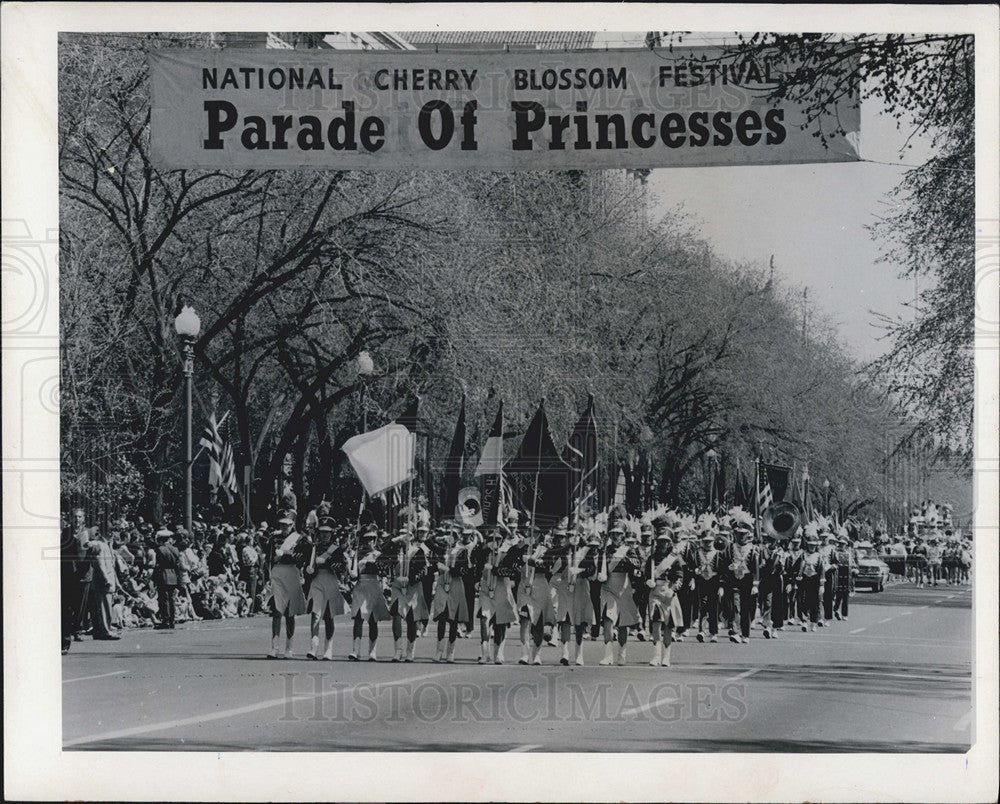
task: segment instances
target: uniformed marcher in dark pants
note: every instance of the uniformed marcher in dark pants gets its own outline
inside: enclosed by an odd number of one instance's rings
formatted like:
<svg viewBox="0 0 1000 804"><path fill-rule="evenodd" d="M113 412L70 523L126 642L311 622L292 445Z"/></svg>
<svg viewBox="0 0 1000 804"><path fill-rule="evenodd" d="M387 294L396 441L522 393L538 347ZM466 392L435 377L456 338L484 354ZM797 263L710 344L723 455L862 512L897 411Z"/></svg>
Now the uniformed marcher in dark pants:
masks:
<svg viewBox="0 0 1000 804"><path fill-rule="evenodd" d="M732 595L733 612L730 629L730 641L748 643L754 611L759 579L759 553L757 547L751 543L753 532L753 523L748 517L734 520L734 540L727 550L726 561L726 570ZM739 634L735 633L735 625L738 617L739 623Z"/></svg>
<svg viewBox="0 0 1000 804"><path fill-rule="evenodd" d="M836 548L836 537L832 532L824 535L825 543L820 550L824 563L824 588L822 598L823 616L819 623L820 628L833 620L834 598L837 576L837 570L835 554Z"/></svg>
<svg viewBox="0 0 1000 804"><path fill-rule="evenodd" d="M838 545L834 557L836 564L836 585L833 609L835 618L839 620L848 620L849 599L854 576L857 572L847 534L843 533L838 536Z"/></svg>
<svg viewBox="0 0 1000 804"><path fill-rule="evenodd" d="M700 538L700 547L694 558L696 563L694 569L699 608L697 640L703 643L706 624L710 635L710 642L717 642L719 606L719 594L724 555L715 549L715 534L707 529Z"/></svg>
<svg viewBox="0 0 1000 804"><path fill-rule="evenodd" d="M777 631L783 628L785 613L785 566L787 554L781 542L772 540L762 548L760 562L759 596L764 638L768 639L777 638Z"/></svg>
<svg viewBox="0 0 1000 804"><path fill-rule="evenodd" d="M638 641L645 641L645 630L648 626L648 605L650 590L646 583L646 578L643 574L643 570L648 559L651 554L653 533L653 525L645 522L641 526L640 541L636 548L642 563L637 569L631 580L633 587L633 598L640 615L640 623L636 630L636 637Z"/></svg>

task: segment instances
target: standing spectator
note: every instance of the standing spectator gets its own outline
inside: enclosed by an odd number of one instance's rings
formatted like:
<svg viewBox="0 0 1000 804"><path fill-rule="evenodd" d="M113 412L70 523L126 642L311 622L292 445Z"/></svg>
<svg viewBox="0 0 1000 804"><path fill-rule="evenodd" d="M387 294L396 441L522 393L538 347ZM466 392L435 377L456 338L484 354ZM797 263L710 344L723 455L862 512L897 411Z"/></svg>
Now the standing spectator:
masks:
<svg viewBox="0 0 1000 804"><path fill-rule="evenodd" d="M915 580L917 588L924 588L928 570L927 557L928 549L925 540L922 538L917 541L910 554L912 555L915 571Z"/></svg>
<svg viewBox="0 0 1000 804"><path fill-rule="evenodd" d="M112 614L113 598L118 588L115 555L106 537L95 527L91 529L92 538L86 546L92 557L93 564L91 616L93 627L93 639L98 640L118 640L121 636L112 632Z"/></svg>
<svg viewBox="0 0 1000 804"><path fill-rule="evenodd" d="M194 612L194 602L191 596L191 585L193 576L199 573L200 560L192 548L189 533L182 527L177 528L176 547L179 553L179 567L178 590L181 601L182 614L186 614L186 619L202 619Z"/></svg>
<svg viewBox="0 0 1000 804"><path fill-rule="evenodd" d="M942 569L943 553L939 538L936 533L927 540L926 554L927 562L927 575L933 586L937 587L942 575Z"/></svg>
<svg viewBox="0 0 1000 804"><path fill-rule="evenodd" d="M248 614L257 614L256 602L260 556L252 541L249 533L240 533L239 567L239 581L244 584L250 602Z"/></svg>
<svg viewBox="0 0 1000 804"><path fill-rule="evenodd" d="M175 601L174 597L175 589L179 583L180 561L180 554L173 542L173 533L164 527L156 534L159 544L155 552L155 564L153 572L153 580L158 590L159 602L160 623L155 627L158 629L171 629L175 627Z"/></svg>
<svg viewBox="0 0 1000 804"><path fill-rule="evenodd" d="M83 635L90 630L91 589L93 578L93 562L86 548L90 538L90 531L85 522L84 512L81 507L74 514L74 531L79 547L79 557L77 562L78 582L78 593L77 607L78 619L76 625L74 637L75 641L81 641Z"/></svg>
<svg viewBox="0 0 1000 804"><path fill-rule="evenodd" d="M74 521L64 529L61 541L61 565L60 569L62 616L62 654L68 653L73 639L79 640L83 611L86 601L83 596L83 589L82 575L83 565L90 566L84 554L82 539L85 535L85 515L82 508L76 508L73 512Z"/></svg>

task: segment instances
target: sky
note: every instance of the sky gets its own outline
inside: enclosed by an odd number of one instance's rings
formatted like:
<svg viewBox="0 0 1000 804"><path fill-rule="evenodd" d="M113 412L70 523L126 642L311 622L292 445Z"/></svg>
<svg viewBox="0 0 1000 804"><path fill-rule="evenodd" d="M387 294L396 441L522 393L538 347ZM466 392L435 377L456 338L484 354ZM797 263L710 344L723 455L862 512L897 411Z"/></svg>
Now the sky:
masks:
<svg viewBox="0 0 1000 804"><path fill-rule="evenodd" d="M650 214L661 215L680 204L700 220L700 233L721 256L740 262L755 262L766 265L773 254L776 272L790 285L808 287L808 303L836 326L841 343L858 359L871 359L888 348L872 312L910 317L903 303L913 299L915 282L898 278L898 266L878 261L881 246L865 228L889 208L887 195L904 175L905 167L861 162L805 165L659 169L649 176ZM861 156L866 159L899 163L899 149L909 132L896 132L895 122L862 108ZM907 152L906 164L920 164L920 148Z"/></svg>
<svg viewBox="0 0 1000 804"><path fill-rule="evenodd" d="M864 228L889 209L888 193L901 181L906 168L900 164L919 165L931 154L928 143L915 136L903 160L899 156L911 129L896 129L896 120L879 114L879 107L864 101L861 112L860 154L863 159L893 163L889 165L866 162L778 166L677 168L653 170L648 183L651 216L659 217L680 204L700 221L700 233L720 256L739 262L755 262L765 266L773 254L776 274L791 286L808 288L808 307L835 325L839 340L852 355L865 361L881 354L889 347L872 311L891 316L912 317L904 303L914 298L914 280L900 279L898 266L878 261L882 245ZM605 33L594 46L641 47L642 34ZM692 34L687 44L713 44L718 39L709 34Z"/></svg>

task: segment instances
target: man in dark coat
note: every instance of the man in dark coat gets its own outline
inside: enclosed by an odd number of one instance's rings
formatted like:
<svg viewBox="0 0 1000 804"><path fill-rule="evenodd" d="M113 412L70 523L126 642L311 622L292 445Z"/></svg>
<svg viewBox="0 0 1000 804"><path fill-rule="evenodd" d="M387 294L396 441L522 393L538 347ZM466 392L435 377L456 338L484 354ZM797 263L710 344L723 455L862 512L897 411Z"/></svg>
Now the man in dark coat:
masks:
<svg viewBox="0 0 1000 804"><path fill-rule="evenodd" d="M173 544L173 533L164 527L156 535L159 542L155 552L155 564L153 572L153 580L158 590L160 614L160 623L155 627L159 629L171 629L175 627L175 600L174 591L179 583L180 553Z"/></svg>
<svg viewBox="0 0 1000 804"><path fill-rule="evenodd" d="M84 551L83 542L86 538L85 513L81 507L73 510L74 521L64 529L60 543L61 563L60 570L62 614L62 654L67 653L75 637L79 641L87 601L83 597L84 588L82 580L84 570L92 574L92 566ZM89 576L87 582L88 588L90 581Z"/></svg>

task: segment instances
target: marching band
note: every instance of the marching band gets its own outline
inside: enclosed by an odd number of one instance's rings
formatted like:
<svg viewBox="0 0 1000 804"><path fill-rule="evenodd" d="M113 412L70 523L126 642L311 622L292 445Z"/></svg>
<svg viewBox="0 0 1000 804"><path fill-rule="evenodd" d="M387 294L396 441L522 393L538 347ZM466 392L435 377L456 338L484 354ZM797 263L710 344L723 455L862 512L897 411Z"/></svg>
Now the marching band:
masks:
<svg viewBox="0 0 1000 804"><path fill-rule="evenodd" d="M364 625L368 623L368 661L375 661L379 622L390 620L394 644L392 662L414 662L419 638L429 626L437 631L433 661L454 663L456 641L479 622L480 663L504 664L504 647L508 626L519 624L522 650L518 663L539 665L547 633L555 627L561 646L560 664L583 666L583 639L603 637L605 649L600 665L626 665L628 638L653 641L652 666L670 666L671 645L693 632L699 642L718 642L721 620L732 643L747 643L758 621L764 639L776 639L788 624L810 632L848 617L850 593L858 570L847 530L821 517L806 523L792 510L765 511L759 519L738 507L721 514L684 515L662 508L633 519L616 510L570 524L566 519L542 533L512 510L492 529L445 521L432 532L427 515L415 516L392 537L371 524L361 528L337 527L323 504L306 518L305 533L297 532L295 509L283 510L272 546L271 585L272 646L267 658L292 658L296 614L311 614L308 659L333 659L334 617L348 613L353 623L351 661L360 661ZM285 626L284 650L280 650L282 621Z"/></svg>

